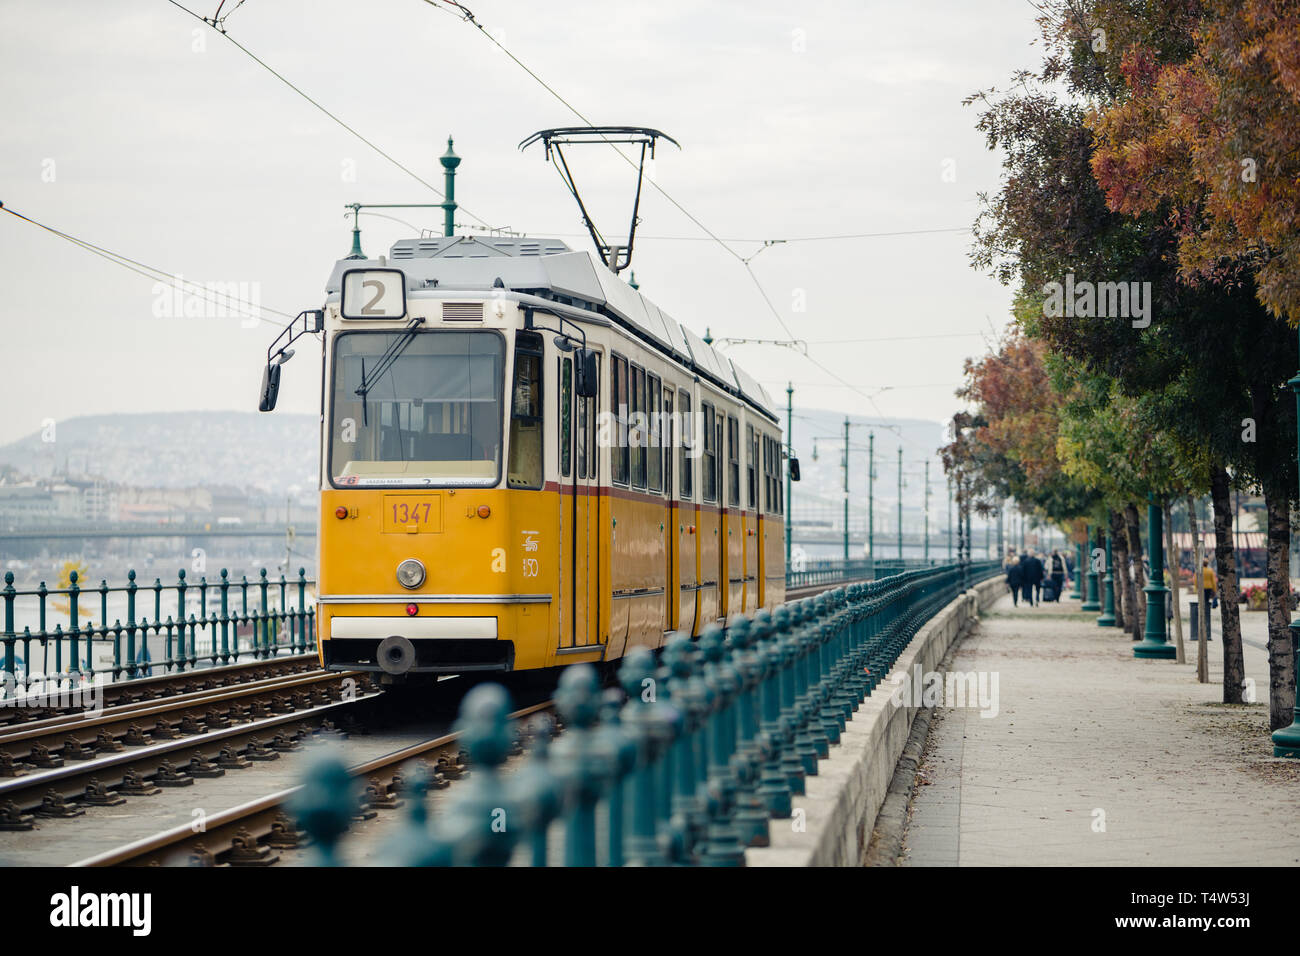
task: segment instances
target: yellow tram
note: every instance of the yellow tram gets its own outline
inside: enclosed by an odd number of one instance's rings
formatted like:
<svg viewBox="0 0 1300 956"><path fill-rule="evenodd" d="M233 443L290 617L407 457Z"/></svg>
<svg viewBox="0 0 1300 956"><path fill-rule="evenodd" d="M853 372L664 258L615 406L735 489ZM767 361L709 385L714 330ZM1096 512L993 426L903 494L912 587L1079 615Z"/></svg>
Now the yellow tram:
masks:
<svg viewBox="0 0 1300 956"><path fill-rule="evenodd" d="M324 309L306 313L288 337L321 331L323 366L317 638L324 668L376 670L386 684L412 675L524 670L617 659L635 645L657 648L674 629L697 633L710 624L784 600L783 443L772 399L755 380L612 273L597 258L554 239L450 237L398 241L385 259L341 259L330 277ZM287 344L271 349L261 407L272 408Z"/></svg>

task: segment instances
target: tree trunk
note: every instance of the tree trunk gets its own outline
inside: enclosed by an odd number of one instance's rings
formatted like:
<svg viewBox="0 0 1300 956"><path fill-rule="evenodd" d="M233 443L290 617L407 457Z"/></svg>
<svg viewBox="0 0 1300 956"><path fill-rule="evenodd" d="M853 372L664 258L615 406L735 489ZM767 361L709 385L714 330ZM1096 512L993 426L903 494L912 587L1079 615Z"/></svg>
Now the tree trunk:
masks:
<svg viewBox="0 0 1300 956"><path fill-rule="evenodd" d="M1183 634L1180 597L1180 562L1174 548L1172 524L1172 511L1169 499L1165 499L1162 506L1164 520L1166 560L1170 571L1169 581L1172 603L1176 653L1176 663L1186 663L1186 658Z"/></svg>
<svg viewBox="0 0 1300 956"><path fill-rule="evenodd" d="M1147 580L1143 564L1143 551L1140 532L1139 513L1137 506L1131 502L1125 509L1125 519L1130 559L1132 563L1132 573L1128 593L1133 614L1130 622L1131 634L1134 641L1141 641L1144 635L1146 608L1146 599L1143 589Z"/></svg>
<svg viewBox="0 0 1300 956"><path fill-rule="evenodd" d="M1294 716L1295 694L1295 676L1290 628L1289 538L1290 534L1289 501L1286 494L1280 495L1265 489L1265 500L1268 519L1267 546L1267 603L1270 676L1270 731L1290 725Z"/></svg>
<svg viewBox="0 0 1300 956"><path fill-rule="evenodd" d="M1187 498L1189 526L1193 543L1193 566L1192 593L1197 603L1198 644L1197 649L1197 677L1199 683L1208 683L1208 657L1207 653L1208 633L1210 618L1204 595L1203 576L1203 551L1195 502L1192 495L1188 493Z"/></svg>
<svg viewBox="0 0 1300 956"><path fill-rule="evenodd" d="M1230 494L1230 479L1224 467L1218 466L1211 469L1211 493L1213 505L1216 542L1215 553L1224 659L1223 678L1223 703L1242 703L1245 682L1243 652L1240 620L1239 588L1233 539L1233 512Z"/></svg>
<svg viewBox="0 0 1300 956"><path fill-rule="evenodd" d="M1130 573L1127 540L1123 512L1110 512L1110 529L1113 541L1112 554L1114 563L1116 616L1118 626L1125 632L1131 631L1132 603L1130 587Z"/></svg>

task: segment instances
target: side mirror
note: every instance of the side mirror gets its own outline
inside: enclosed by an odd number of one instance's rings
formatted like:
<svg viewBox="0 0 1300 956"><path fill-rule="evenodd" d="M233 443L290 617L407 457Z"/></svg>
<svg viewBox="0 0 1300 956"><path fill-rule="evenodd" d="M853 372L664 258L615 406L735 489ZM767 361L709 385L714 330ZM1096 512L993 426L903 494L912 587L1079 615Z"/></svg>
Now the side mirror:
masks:
<svg viewBox="0 0 1300 956"><path fill-rule="evenodd" d="M598 394L598 362L597 351L590 349L577 349L575 353L575 364L576 368L575 383L575 391L578 397L589 398L595 398Z"/></svg>
<svg viewBox="0 0 1300 956"><path fill-rule="evenodd" d="M259 407L259 411L264 412L272 411L276 405L281 373L281 364L272 362L268 364L264 370Z"/></svg>
<svg viewBox="0 0 1300 956"><path fill-rule="evenodd" d="M789 474L791 482L796 482L800 481L800 468L798 458L789 458L788 463Z"/></svg>

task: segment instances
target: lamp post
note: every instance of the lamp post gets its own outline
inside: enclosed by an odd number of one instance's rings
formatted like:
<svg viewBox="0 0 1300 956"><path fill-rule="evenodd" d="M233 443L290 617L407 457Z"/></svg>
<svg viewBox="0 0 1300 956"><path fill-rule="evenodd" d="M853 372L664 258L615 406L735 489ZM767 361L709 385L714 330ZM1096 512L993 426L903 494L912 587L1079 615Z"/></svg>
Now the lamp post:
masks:
<svg viewBox="0 0 1300 956"><path fill-rule="evenodd" d="M787 571L791 566L792 544L792 483L789 468L787 463L785 487L785 542L786 564ZM792 402L793 390L792 383L788 382L787 393L787 448L792 450Z"/></svg>
<svg viewBox="0 0 1300 956"><path fill-rule="evenodd" d="M445 201L442 205L444 209L444 236L449 237L454 236L454 219L457 206L455 199L455 180L456 170L462 159L453 152L453 140L449 136L446 153L440 158L440 162L444 169L444 185Z"/></svg>
<svg viewBox="0 0 1300 956"><path fill-rule="evenodd" d="M1098 574L1093 568L1091 549L1092 545L1093 527L1089 524L1086 529L1086 548L1083 558L1087 563L1088 570L1086 578L1086 597L1080 609L1085 612L1100 611Z"/></svg>
<svg viewBox="0 0 1300 956"><path fill-rule="evenodd" d="M903 483L903 465L902 461L903 453L901 444L898 450L898 513L897 517L898 533L897 548L899 562L903 562L903 499L902 495Z"/></svg>
<svg viewBox="0 0 1300 956"><path fill-rule="evenodd" d="M869 432L868 455L869 459L868 494L868 555L870 563L870 578L875 579L874 568L874 479L875 475L874 464L874 432Z"/></svg>
<svg viewBox="0 0 1300 956"><path fill-rule="evenodd" d="M1068 597L1072 600L1082 600L1083 596L1081 592L1082 582L1083 565L1082 552L1083 548L1082 544L1076 541L1075 547L1076 557L1072 579L1072 590Z"/></svg>
<svg viewBox="0 0 1300 956"><path fill-rule="evenodd" d="M1167 589L1164 584L1163 553L1163 515L1153 492L1148 494L1148 546L1151 568L1150 580L1143 590L1146 597L1146 616L1144 640L1133 647L1135 657L1147 659L1172 659L1176 657L1176 648L1167 640L1166 603Z"/></svg>
<svg viewBox="0 0 1300 956"><path fill-rule="evenodd" d="M1112 564L1112 537L1103 530L1099 530L1099 534L1105 542L1105 572L1102 581L1102 614L1098 617L1096 622L1098 626L1107 627L1116 627L1116 620L1114 612L1114 580Z"/></svg>
<svg viewBox="0 0 1300 956"><path fill-rule="evenodd" d="M952 492L952 481L950 476L947 483L948 499L948 562L951 563L953 557L952 510L953 501Z"/></svg>
<svg viewBox="0 0 1300 956"><path fill-rule="evenodd" d="M843 508L844 529L843 534L843 559L846 565L849 560L850 539L849 520L849 433L850 423L847 415L844 421L843 479L843 491L844 495Z"/></svg>
<svg viewBox="0 0 1300 956"><path fill-rule="evenodd" d="M1279 729L1272 734L1274 757L1300 758L1300 679L1297 678L1293 723L1287 727ZM1300 617L1290 624L1293 647L1293 664L1296 668L1296 676L1300 678ZM1300 411L1300 371L1297 375L1287 382L1296 396L1298 414ZM1300 461L1300 417L1297 418L1297 457Z"/></svg>
<svg viewBox="0 0 1300 956"><path fill-rule="evenodd" d="M925 465L923 505L924 513L924 536L923 555L925 563L929 565L929 512L930 484L929 480L930 464L928 458L923 465Z"/></svg>

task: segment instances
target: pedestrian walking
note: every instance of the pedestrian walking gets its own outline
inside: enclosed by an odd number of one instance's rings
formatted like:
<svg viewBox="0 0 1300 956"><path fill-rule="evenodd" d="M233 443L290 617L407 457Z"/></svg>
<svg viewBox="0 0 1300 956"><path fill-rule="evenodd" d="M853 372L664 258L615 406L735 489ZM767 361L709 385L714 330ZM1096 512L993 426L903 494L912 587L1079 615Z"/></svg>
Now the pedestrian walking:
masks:
<svg viewBox="0 0 1300 956"><path fill-rule="evenodd" d="M1041 587L1043 567L1041 562L1029 552L1021 553L1019 561L1021 569L1021 597L1031 606L1036 605L1035 591L1036 587Z"/></svg>
<svg viewBox="0 0 1300 956"><path fill-rule="evenodd" d="M1052 600L1059 603L1063 590L1066 574L1067 566L1064 558L1058 550L1053 550L1050 560L1050 578L1053 594Z"/></svg>
<svg viewBox="0 0 1300 956"><path fill-rule="evenodd" d="M1014 549L1010 549L1007 556L1004 560L1003 565L1007 584L1013 599L1013 605L1018 606L1019 595L1022 585L1023 570Z"/></svg>

